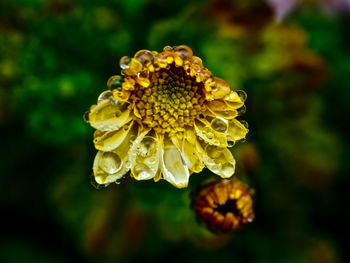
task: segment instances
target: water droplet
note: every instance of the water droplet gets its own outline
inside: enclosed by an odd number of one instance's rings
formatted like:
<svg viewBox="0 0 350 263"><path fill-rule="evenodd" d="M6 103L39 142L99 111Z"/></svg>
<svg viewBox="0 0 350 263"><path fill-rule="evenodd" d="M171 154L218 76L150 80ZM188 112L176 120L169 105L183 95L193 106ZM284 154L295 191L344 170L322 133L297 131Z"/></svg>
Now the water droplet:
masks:
<svg viewBox="0 0 350 263"><path fill-rule="evenodd" d="M121 180L119 179L115 181L115 184L119 185L121 182Z"/></svg>
<svg viewBox="0 0 350 263"><path fill-rule="evenodd" d="M104 100L108 99L113 96L112 92L109 90L102 92L99 96L97 102L99 103Z"/></svg>
<svg viewBox="0 0 350 263"><path fill-rule="evenodd" d="M123 163L120 157L116 154L112 152L104 152L102 156L101 155L100 165L101 169L102 169L109 174L113 174L117 172L121 169Z"/></svg>
<svg viewBox="0 0 350 263"><path fill-rule="evenodd" d="M120 67L123 69L125 69L129 67L129 64L131 60L132 59L127 56L123 56L120 60Z"/></svg>
<svg viewBox="0 0 350 263"><path fill-rule="evenodd" d="M113 75L115 76L111 76L108 80L107 83L107 87L111 90L117 89L121 89L121 88L123 81L123 77L119 75Z"/></svg>
<svg viewBox="0 0 350 263"><path fill-rule="evenodd" d="M153 62L154 58L153 53L148 50L140 50L135 54L134 58L140 62L143 66L147 66Z"/></svg>
<svg viewBox="0 0 350 263"><path fill-rule="evenodd" d="M245 102L247 98L247 96L246 92L242 90L238 90L237 93L240 98L243 102Z"/></svg>
<svg viewBox="0 0 350 263"><path fill-rule="evenodd" d="M140 180L149 178L151 174L151 172L148 166L144 164L140 163L138 163L133 167L132 171L133 175L139 179Z"/></svg>
<svg viewBox="0 0 350 263"><path fill-rule="evenodd" d="M220 118L216 118L214 119L213 119L211 123L211 127L216 131L223 133L224 133L228 130L228 126L227 122Z"/></svg>
<svg viewBox="0 0 350 263"><path fill-rule="evenodd" d="M149 156L150 156L157 151L157 139L156 139L153 137L149 136L145 136L140 143L138 147L138 155L140 155L144 157Z"/></svg>
<svg viewBox="0 0 350 263"><path fill-rule="evenodd" d="M239 116L240 116L246 113L246 107L244 104L242 107L237 110Z"/></svg>
<svg viewBox="0 0 350 263"><path fill-rule="evenodd" d="M192 52L191 48L185 45L180 45L175 48L175 53L183 59L186 60L184 59L189 59L193 56L193 52Z"/></svg>
<svg viewBox="0 0 350 263"><path fill-rule="evenodd" d="M90 111L88 111L84 113L83 118L86 123L89 123L89 117Z"/></svg>
<svg viewBox="0 0 350 263"><path fill-rule="evenodd" d="M248 123L246 121L242 120L240 120L240 122L244 127L248 129Z"/></svg>
<svg viewBox="0 0 350 263"><path fill-rule="evenodd" d="M196 64L202 66L202 61L199 57L195 56L193 56L191 60L193 64Z"/></svg>
<svg viewBox="0 0 350 263"><path fill-rule="evenodd" d="M227 141L228 146L229 148L234 146L235 144L235 142L233 141Z"/></svg>
<svg viewBox="0 0 350 263"><path fill-rule="evenodd" d="M98 190L105 188L110 185L109 183L105 184L100 184L96 182L95 178L93 173L92 173L90 182L93 187Z"/></svg>
<svg viewBox="0 0 350 263"><path fill-rule="evenodd" d="M115 112L115 117L120 117L122 113L122 111L118 110Z"/></svg>
<svg viewBox="0 0 350 263"><path fill-rule="evenodd" d="M208 156L213 159L216 159L220 157L222 153L222 149L219 148L219 147L212 145L208 145L210 144L206 145L205 150Z"/></svg>

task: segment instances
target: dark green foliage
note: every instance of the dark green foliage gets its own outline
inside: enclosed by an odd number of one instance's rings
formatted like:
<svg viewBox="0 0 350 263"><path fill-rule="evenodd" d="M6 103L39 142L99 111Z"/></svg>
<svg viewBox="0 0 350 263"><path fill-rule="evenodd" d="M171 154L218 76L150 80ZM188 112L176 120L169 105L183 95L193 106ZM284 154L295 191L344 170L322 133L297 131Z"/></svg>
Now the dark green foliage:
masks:
<svg viewBox="0 0 350 263"><path fill-rule="evenodd" d="M280 24L275 23L269 6L257 1L196 1L124 0L118 1L20 0L12 1L0 1L0 133L2 138L0 157L0 202L2 209L3 229L0 239L0 262L166 262L170 261L207 262L301 262L344 262L350 259L346 244L350 243L347 231L349 218L349 171L350 59L349 16L325 15L320 9L301 6ZM200 174L192 174L189 189L176 189L166 182L138 182L125 177L121 182L100 190L94 189L90 184L91 169L95 152L92 140L93 129L83 121L82 115L106 88L107 79L120 71L118 60L125 55L131 56L140 49L161 50L165 45L187 44L215 75L225 79L233 89L244 89L248 95L247 112L242 118L248 121L250 130L246 143L236 146L233 152L237 160L236 176L255 190L254 203L256 218L254 222L227 236L215 236L199 223L191 208L191 199L202 185L218 178L205 170Z"/></svg>

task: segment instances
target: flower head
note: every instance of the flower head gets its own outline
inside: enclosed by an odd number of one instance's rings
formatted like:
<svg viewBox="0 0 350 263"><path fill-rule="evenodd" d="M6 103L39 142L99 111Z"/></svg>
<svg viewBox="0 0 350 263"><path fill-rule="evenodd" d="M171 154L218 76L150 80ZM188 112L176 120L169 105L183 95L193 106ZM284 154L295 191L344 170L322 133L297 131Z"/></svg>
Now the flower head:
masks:
<svg viewBox="0 0 350 263"><path fill-rule="evenodd" d="M223 180L217 183L208 185L201 190L193 203L194 210L199 218L206 224L208 228L215 232L225 233L242 227L249 222L252 222L255 216L252 207L252 199L248 192L247 188L242 185L238 180Z"/></svg>
<svg viewBox="0 0 350 263"><path fill-rule="evenodd" d="M138 51L133 58L124 57L120 60L121 74L113 76L106 82L109 89L99 96L97 105L93 105L84 117L97 130L94 135L94 144L98 152L94 161L93 170L96 183L105 184L118 180L130 170L131 176L138 180L155 179L153 180L165 179L178 188L186 187L191 173L201 171L206 166L213 172L225 178L232 176L235 169L235 160L227 147L233 145L235 141L243 139L248 131L246 125L235 119L239 114L239 109L244 109L245 92L234 92L224 80L213 76L211 72L203 66L202 61L199 57L193 56L192 50L184 45L174 47L165 47L163 52L159 53L154 51L142 50Z"/></svg>

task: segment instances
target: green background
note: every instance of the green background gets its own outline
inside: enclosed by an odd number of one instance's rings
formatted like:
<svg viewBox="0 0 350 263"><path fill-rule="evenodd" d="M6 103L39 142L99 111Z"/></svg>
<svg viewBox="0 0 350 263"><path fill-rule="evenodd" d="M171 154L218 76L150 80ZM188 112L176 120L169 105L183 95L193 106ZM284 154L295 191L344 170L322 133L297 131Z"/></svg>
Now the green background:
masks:
<svg viewBox="0 0 350 263"><path fill-rule="evenodd" d="M79 0L2 0L0 4L0 132L1 136L0 167L0 201L1 209L0 262L185 262L277 262L281 263L332 262L345 262L349 260L349 166L350 64L350 20L345 9L330 6L326 8L316 1L308 1L295 7L282 22L276 23L273 8L261 1L189 0L167 1L155 0ZM119 60L124 55L131 56L140 49L161 50L165 45L187 44L214 75L225 79L233 89L244 89L248 95L246 114L239 118L248 121L250 131L245 143L240 143L233 148L237 163L236 177L249 185L254 198L255 221L228 235L216 235L209 232L196 218L191 207L191 199L207 180L218 179L207 171L191 175L189 189L176 189L164 181L137 182L127 177L117 184L98 190L89 183L95 151L92 141L93 129L81 118L105 88L109 76L120 73Z"/></svg>

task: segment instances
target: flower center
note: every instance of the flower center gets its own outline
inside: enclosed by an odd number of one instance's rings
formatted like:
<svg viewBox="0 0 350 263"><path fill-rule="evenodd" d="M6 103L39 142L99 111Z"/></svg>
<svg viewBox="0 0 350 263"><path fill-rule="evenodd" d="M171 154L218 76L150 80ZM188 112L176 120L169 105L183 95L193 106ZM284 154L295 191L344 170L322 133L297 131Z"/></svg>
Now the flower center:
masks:
<svg viewBox="0 0 350 263"><path fill-rule="evenodd" d="M241 211L238 209L237 204L237 200L235 200L229 199L231 200L227 200L223 205L218 205L217 209L216 209L220 214L225 215L230 212L231 213L233 213L236 217L240 217L241 215Z"/></svg>
<svg viewBox="0 0 350 263"><path fill-rule="evenodd" d="M140 87L135 92L136 105L137 109L140 114L142 123L146 126L152 128L159 133L163 133L183 130L184 125L193 125L195 120L205 109L205 97L203 93L203 83L197 83L194 78L187 75L182 67L176 67L172 64L169 69L163 69L149 74L151 82L150 86L146 88Z"/></svg>

